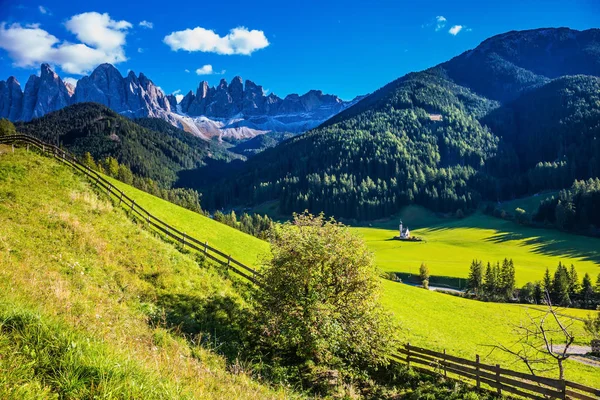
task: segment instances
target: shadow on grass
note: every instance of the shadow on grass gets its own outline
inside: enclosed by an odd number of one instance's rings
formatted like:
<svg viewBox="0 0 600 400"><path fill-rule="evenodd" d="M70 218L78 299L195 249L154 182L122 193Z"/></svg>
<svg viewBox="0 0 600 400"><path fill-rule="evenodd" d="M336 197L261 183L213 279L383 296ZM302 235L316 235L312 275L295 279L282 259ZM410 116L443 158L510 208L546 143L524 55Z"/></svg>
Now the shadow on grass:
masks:
<svg viewBox="0 0 600 400"><path fill-rule="evenodd" d="M240 350L244 333L248 325L250 316L247 310L235 299L226 296L216 295L214 297L206 298L194 295L165 293L158 296L154 303L159 308L150 315L150 325L165 326L178 332L195 344L199 344L205 347L213 349L226 357L229 362L234 361Z"/></svg>
<svg viewBox="0 0 600 400"><path fill-rule="evenodd" d="M456 229L470 229L494 231L480 240L485 242L498 244L514 242L514 246L528 247L532 253L549 256L569 258L592 262L598 265L598 270L600 274L600 239L566 233L551 229L521 226L514 222L498 219L490 216L479 214L475 214L462 219L440 219L436 224L429 221L422 226L411 226L411 230L418 236L423 236L426 240L428 235ZM375 228L386 229L384 226ZM390 237L387 241L395 240Z"/></svg>

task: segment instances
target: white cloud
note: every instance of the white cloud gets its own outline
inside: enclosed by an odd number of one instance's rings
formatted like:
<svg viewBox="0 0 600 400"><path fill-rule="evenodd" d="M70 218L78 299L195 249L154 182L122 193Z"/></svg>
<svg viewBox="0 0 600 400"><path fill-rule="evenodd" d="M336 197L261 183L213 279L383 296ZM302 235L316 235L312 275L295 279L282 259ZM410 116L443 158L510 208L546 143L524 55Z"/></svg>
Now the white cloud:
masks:
<svg viewBox="0 0 600 400"><path fill-rule="evenodd" d="M212 65L208 64L200 68L196 69L196 71L195 71L197 75L221 75L225 74L226 70L222 70L219 72L214 71Z"/></svg>
<svg viewBox="0 0 600 400"><path fill-rule="evenodd" d="M435 30L438 31L444 28L446 24L447 20L444 16L436 16L435 20L436 25Z"/></svg>
<svg viewBox="0 0 600 400"><path fill-rule="evenodd" d="M217 53L218 54L230 55L234 54L249 55L256 51L266 47L270 44L263 31L255 30L249 30L244 27L239 27L232 29L226 36L222 37L213 31L200 27L173 32L165 37L163 40L173 51L184 50L190 52L196 51Z"/></svg>
<svg viewBox="0 0 600 400"><path fill-rule="evenodd" d="M137 49L138 53L143 53L144 51L144 49L143 48L139 48Z"/></svg>
<svg viewBox="0 0 600 400"><path fill-rule="evenodd" d="M448 32L452 35L456 36L464 27L461 25L455 25L451 27Z"/></svg>
<svg viewBox="0 0 600 400"><path fill-rule="evenodd" d="M74 87L78 86L77 85L77 79L72 77L65 77L61 79L66 83L67 83L71 84Z"/></svg>
<svg viewBox="0 0 600 400"><path fill-rule="evenodd" d="M149 29L153 29L153 23L145 20L144 20L139 23L140 28L141 27L147 28Z"/></svg>
<svg viewBox="0 0 600 400"><path fill-rule="evenodd" d="M102 49L106 49L111 50L118 49L125 44L126 30L132 27L131 23L124 21L116 21L111 19L108 13L101 14L94 12L88 12L72 16L65 24L66 28L73 33L82 43Z"/></svg>
<svg viewBox="0 0 600 400"><path fill-rule="evenodd" d="M191 72L188 70L190 69L188 69L183 70L187 73Z"/></svg>
<svg viewBox="0 0 600 400"><path fill-rule="evenodd" d="M74 74L83 74L104 62L116 64L127 60L124 49L127 30L132 26L129 22L112 20L108 14L101 14L92 12L74 15L65 24L66 28L75 35L81 43L72 43L68 41L61 41L55 36L40 28L39 24L22 25L15 23L8 26L4 23L0 23L0 48L6 50L12 60L14 65L20 67L31 67L44 62L59 65L64 72Z"/></svg>
<svg viewBox="0 0 600 400"><path fill-rule="evenodd" d="M46 14L51 15L50 11L45 7L41 5L40 6L39 4L38 9L41 14Z"/></svg>
<svg viewBox="0 0 600 400"><path fill-rule="evenodd" d="M199 75L209 75L213 74L213 69L212 65L207 64L200 68L196 69L196 74Z"/></svg>
<svg viewBox="0 0 600 400"><path fill-rule="evenodd" d="M179 94L175 95L175 96L177 103L180 103L181 101L184 97L184 95L180 94Z"/></svg>

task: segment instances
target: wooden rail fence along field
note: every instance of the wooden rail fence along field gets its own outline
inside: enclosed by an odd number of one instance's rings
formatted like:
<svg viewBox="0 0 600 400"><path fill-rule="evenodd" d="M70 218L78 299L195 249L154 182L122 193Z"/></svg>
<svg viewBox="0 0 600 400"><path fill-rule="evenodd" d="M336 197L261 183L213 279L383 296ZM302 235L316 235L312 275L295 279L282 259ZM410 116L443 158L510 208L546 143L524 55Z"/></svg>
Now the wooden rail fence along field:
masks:
<svg viewBox="0 0 600 400"><path fill-rule="evenodd" d="M600 399L600 390L573 382L533 375L502 368L499 364L493 365L481 363L478 355L474 360L470 360L431 350L407 344L393 357L393 361L405 363L409 366L422 372L430 374L440 374L446 377L458 378L474 385L479 389L483 387L491 388L500 395L504 394L538 400L553 399L569 399L596 400Z"/></svg>
<svg viewBox="0 0 600 400"><path fill-rule="evenodd" d="M255 270L236 260L229 255L211 246L205 241L201 241L184 233L156 217L139 205L122 191L115 187L99 173L80 163L73 155L58 147L41 141L31 136L19 134L19 135L0 136L0 144L12 144L14 149L14 144L21 143L37 148L46 154L53 156L64 163L86 175L97 187L106 191L109 196L113 195L120 205L130 210L132 214L156 230L179 242L181 246L193 249L201 253L207 258L221 265L225 266L230 270L256 284L261 275Z"/></svg>
<svg viewBox="0 0 600 400"><path fill-rule="evenodd" d="M537 400L560 399L600 400L600 390L573 382L537 376L502 368L498 364L492 365L481 363L478 355L474 361L427 349L406 344L391 359L397 363L405 363L410 367L428 374L440 374L451 379L461 380L474 385L479 389L495 390L499 395L503 394ZM33 146L54 157L89 177L95 184L117 200L119 204L131 210L132 214L156 230L179 242L182 247L186 246L199 252L209 259L224 266L255 284L259 284L260 273L236 260L229 255L197 239L187 235L154 216L139 205L122 191L118 189L97 172L82 164L72 155L56 146L41 141L31 136L18 134L20 135L0 136L0 144L13 144L21 143Z"/></svg>

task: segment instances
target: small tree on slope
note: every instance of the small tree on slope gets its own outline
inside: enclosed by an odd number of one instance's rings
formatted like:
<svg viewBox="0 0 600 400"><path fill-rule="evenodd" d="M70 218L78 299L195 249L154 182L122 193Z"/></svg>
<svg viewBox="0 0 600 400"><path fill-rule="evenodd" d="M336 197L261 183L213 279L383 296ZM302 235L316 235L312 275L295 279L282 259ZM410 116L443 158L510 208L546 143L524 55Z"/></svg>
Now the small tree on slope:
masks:
<svg viewBox="0 0 600 400"><path fill-rule="evenodd" d="M375 367L387 363L387 356L398 348L399 343L392 320L379 303L380 279L372 258L363 241L344 226L334 221L305 213L294 217L293 222L284 224L271 232L272 259L266 263L262 284L257 294L257 326L260 330L260 341L265 353L287 364L294 363L334 369Z"/></svg>

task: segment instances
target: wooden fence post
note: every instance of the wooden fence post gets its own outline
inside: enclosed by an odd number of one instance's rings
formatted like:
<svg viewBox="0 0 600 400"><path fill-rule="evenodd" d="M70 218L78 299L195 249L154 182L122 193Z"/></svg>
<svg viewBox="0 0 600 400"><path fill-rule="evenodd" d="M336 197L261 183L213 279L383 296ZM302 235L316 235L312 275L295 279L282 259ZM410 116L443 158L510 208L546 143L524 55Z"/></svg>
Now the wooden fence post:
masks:
<svg viewBox="0 0 600 400"><path fill-rule="evenodd" d="M476 358L476 385L477 389L480 389L480 367L479 365L480 361L480 357L477 353Z"/></svg>
<svg viewBox="0 0 600 400"><path fill-rule="evenodd" d="M500 379L500 365L498 364L496 364L496 378L497 390L497 394L500 395L502 394L502 391Z"/></svg>
<svg viewBox="0 0 600 400"><path fill-rule="evenodd" d="M16 152L15 151L14 144L11 145L12 149L12 153Z"/></svg>
<svg viewBox="0 0 600 400"><path fill-rule="evenodd" d="M227 267L230 268L231 259L231 255L228 256Z"/></svg>
<svg viewBox="0 0 600 400"><path fill-rule="evenodd" d="M204 253L207 254L207 251L208 243L209 242L205 241L204 249Z"/></svg>
<svg viewBox="0 0 600 400"><path fill-rule="evenodd" d="M27 145L27 152L29 152L29 142Z"/></svg>
<svg viewBox="0 0 600 400"><path fill-rule="evenodd" d="M407 343L405 347L406 347L407 353L407 365L410 369L410 358L411 360L410 353L410 343Z"/></svg>
<svg viewBox="0 0 600 400"><path fill-rule="evenodd" d="M568 399L567 394L567 387L565 379L561 380L562 388L562 398L563 400Z"/></svg>
<svg viewBox="0 0 600 400"><path fill-rule="evenodd" d="M443 352L444 355L443 360L444 373L444 377L447 378L447 374L446 361L446 349L444 349Z"/></svg>
<svg viewBox="0 0 600 400"><path fill-rule="evenodd" d="M136 201L132 200L131 207L131 211L133 211L134 210L135 202Z"/></svg>
<svg viewBox="0 0 600 400"><path fill-rule="evenodd" d="M120 194L119 205L121 204L123 196L123 192L121 190Z"/></svg>
<svg viewBox="0 0 600 400"><path fill-rule="evenodd" d="M182 233L182 247L186 246L185 245L185 235L186 237L185 233Z"/></svg>

